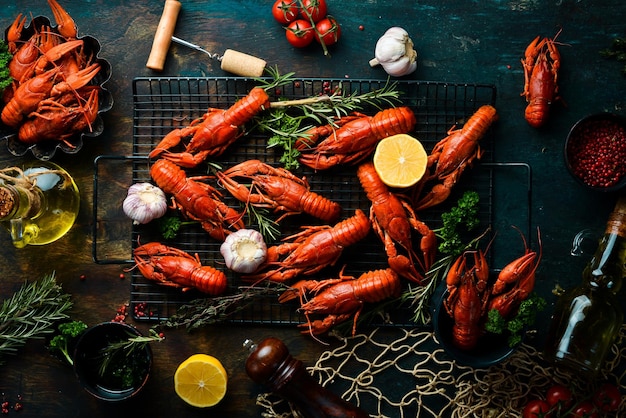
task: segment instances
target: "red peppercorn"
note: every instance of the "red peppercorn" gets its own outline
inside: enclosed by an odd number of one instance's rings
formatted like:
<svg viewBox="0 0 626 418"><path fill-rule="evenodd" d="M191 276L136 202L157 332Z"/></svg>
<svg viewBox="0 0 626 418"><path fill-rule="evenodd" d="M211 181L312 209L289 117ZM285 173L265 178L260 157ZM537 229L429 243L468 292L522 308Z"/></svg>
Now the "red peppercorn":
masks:
<svg viewBox="0 0 626 418"><path fill-rule="evenodd" d="M85 274L81 274L79 277L80 280L83 281L86 279L86 275Z"/></svg>
<svg viewBox="0 0 626 418"><path fill-rule="evenodd" d="M17 411L21 411L23 409L23 405L21 403L17 402L16 402L14 406L14 410Z"/></svg>
<svg viewBox="0 0 626 418"><path fill-rule="evenodd" d="M626 129L617 122L608 120L591 120L584 125L580 125L572 133L568 143L567 156L573 173L586 184L592 187L610 187L616 185L626 174L626 165L622 163L626 158Z"/></svg>
<svg viewBox="0 0 626 418"><path fill-rule="evenodd" d="M124 273L120 273L119 276L119 278L123 280L126 277Z"/></svg>
<svg viewBox="0 0 626 418"><path fill-rule="evenodd" d="M358 29L361 31L365 30L364 29L364 25L359 25Z"/></svg>

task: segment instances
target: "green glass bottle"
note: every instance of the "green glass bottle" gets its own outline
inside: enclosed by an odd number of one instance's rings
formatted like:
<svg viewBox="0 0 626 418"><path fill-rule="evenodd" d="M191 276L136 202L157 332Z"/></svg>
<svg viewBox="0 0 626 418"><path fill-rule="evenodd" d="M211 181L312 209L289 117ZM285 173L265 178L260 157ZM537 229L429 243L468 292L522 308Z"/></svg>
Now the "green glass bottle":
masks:
<svg viewBox="0 0 626 418"><path fill-rule="evenodd" d="M607 223L605 232L593 257L584 270L582 284L564 293L557 301L550 328L544 353L546 358L558 365L593 376L600 370L609 351L622 325L623 315L617 295L626 272L626 197L620 197Z"/></svg>

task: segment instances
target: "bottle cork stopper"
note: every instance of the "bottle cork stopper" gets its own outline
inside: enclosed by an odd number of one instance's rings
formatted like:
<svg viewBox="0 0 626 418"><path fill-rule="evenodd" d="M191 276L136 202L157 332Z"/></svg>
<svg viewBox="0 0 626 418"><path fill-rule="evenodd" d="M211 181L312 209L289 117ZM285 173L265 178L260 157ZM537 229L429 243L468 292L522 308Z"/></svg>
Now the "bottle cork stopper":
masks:
<svg viewBox="0 0 626 418"><path fill-rule="evenodd" d="M157 27L151 51L146 66L152 70L161 71L163 70L166 58L171 42L171 38L174 32L177 18L182 5L178 0L166 0L161 18Z"/></svg>
<svg viewBox="0 0 626 418"><path fill-rule="evenodd" d="M240 52L228 49L225 52L221 61L221 69L228 72L241 76L250 77L260 77L263 73L266 65L266 61L256 57Z"/></svg>

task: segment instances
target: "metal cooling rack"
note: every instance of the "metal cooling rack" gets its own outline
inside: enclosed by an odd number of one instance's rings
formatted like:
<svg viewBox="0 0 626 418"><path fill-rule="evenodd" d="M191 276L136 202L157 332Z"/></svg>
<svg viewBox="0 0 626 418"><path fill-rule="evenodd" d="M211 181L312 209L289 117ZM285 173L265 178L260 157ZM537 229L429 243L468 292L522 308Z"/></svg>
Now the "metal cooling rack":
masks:
<svg viewBox="0 0 626 418"><path fill-rule="evenodd" d="M163 241L153 225L133 225L131 232L116 245L111 229L118 233L124 220L119 219L120 207L127 187L132 183L150 181L147 155L162 138L173 129L184 126L203 115L208 108L226 108L245 95L255 85L253 80L242 78L136 78L133 82L134 117L132 157L101 157L96 163L94 217L94 260L99 263L130 262L130 254L138 242ZM412 81L398 81L402 104L411 108L417 117L417 126L412 134L420 139L428 152L454 124L462 124L483 104L495 104L496 90L491 85ZM482 225L493 225L494 189L497 185L493 172L512 169L512 176L520 180L522 213L529 225L530 169L526 164L493 163L493 140L491 131L480 143L485 152L480 162L465 172L449 200L451 206L465 190L476 190L481 198L480 220ZM306 176L312 190L340 203L343 218L351 216L357 208L368 211L370 205L356 177L356 167L343 167L326 171L314 172L307 168L296 170L297 175ZM192 291L184 292L159 285L145 279L137 271L133 271L131 282L131 306L143 306L144 316L134 318L138 320L164 320L174 314L178 306L205 295ZM356 80L303 78L279 89L280 98L294 99L318 95L340 86L345 93L372 91L383 87L386 82L379 80ZM331 277L346 263L346 273L357 276L368 270L387 267L383 246L379 239L373 234L345 251L336 267L325 270L325 277ZM260 297L248 307L229 318L233 323L284 324L302 323L304 319L296 310L296 304L278 304L275 297ZM214 162L225 168L255 157L278 167L280 154L267 148L266 137L250 133L242 137ZM198 255L202 263L219 267L223 259L219 253L220 243L214 241L197 225L183 227L176 239L167 244ZM299 230L299 226L320 223L304 214L287 218L281 225L281 236L287 236ZM434 209L420 212L419 217L432 228L440 227L440 214L449 208L448 203ZM238 276L224 268L229 280L229 292L236 292L238 287L247 285ZM408 312L392 312L390 318L394 325L410 325ZM225 193L225 203L240 208L240 203ZM106 181L110 174L115 174L117 182ZM364 109L363 113L374 114L378 109ZM202 172L189 170L189 176Z"/></svg>

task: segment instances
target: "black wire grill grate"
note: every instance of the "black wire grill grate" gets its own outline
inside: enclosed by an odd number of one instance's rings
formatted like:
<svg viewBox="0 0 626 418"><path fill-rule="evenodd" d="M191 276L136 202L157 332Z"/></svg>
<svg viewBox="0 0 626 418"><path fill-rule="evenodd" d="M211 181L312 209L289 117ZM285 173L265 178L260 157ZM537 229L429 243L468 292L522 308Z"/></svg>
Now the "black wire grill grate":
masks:
<svg viewBox="0 0 626 418"><path fill-rule="evenodd" d="M255 86L254 80L242 78L136 78L133 82L133 156L125 158L122 164L131 170L132 183L150 181L148 154L163 137L174 129L185 126L205 113L208 108L226 108L245 95ZM495 104L496 91L494 86L488 85L414 81L398 81L397 88L401 93L401 104L410 107L416 115L417 125L412 135L420 139L429 152L454 124L461 125L483 104ZM476 190L481 198L480 222L486 226L492 223L494 178L493 151L494 143L491 131L481 142L484 154L480 162L465 172L447 203L419 214L420 218L432 228L440 227L440 214L449 208L465 190ZM197 225L184 226L173 241L163 241L154 225L133 225L130 240L133 249L141 242L159 241L197 255L203 264L214 266L226 272L229 280L228 295L238 291L239 286L249 285L224 267L219 252L220 243L213 240ZM355 209L369 210L369 203L356 177L356 167L340 167L317 172L304 168L293 171L300 176L306 176L312 190L340 203L342 207L342 219L352 216ZM204 295L192 290L185 292L146 280L137 270L133 270L131 281L131 307L140 306L142 314L134 316L139 320L162 320L171 317L179 306ZM345 264L345 273L357 276L366 271L387 267L383 245L373 232L365 240L346 249L336 266L324 270L324 275L315 278L333 277ZM340 88L346 94L366 92L385 87L385 80L370 80L314 79L304 78L282 87L275 94L287 100L314 96ZM304 319L297 311L296 303L278 304L275 296L257 298L252 304L231 316L229 320L236 323L287 324L301 323ZM225 168L249 159L259 159L272 165L279 166L280 151L267 148L267 138L252 132L241 137L222 156L211 161ZM287 217L280 225L281 237L297 232L302 225L316 225L321 222L305 215ZM395 325L405 325L409 319L408 312L391 312L390 321ZM224 192L224 201L230 206L241 209L241 204ZM189 176L206 174L206 164L197 169L187 170ZM379 109L365 108L362 113L372 115ZM95 239L94 254L98 253L96 241L103 241ZM96 219L95 224L101 225L103 219Z"/></svg>

